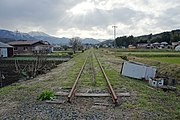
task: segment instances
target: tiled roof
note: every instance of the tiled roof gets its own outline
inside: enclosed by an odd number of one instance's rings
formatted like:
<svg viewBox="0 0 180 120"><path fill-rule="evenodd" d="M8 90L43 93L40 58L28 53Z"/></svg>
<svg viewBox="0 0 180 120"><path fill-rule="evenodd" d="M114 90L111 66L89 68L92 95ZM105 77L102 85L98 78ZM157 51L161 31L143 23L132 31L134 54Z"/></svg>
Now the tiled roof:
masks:
<svg viewBox="0 0 180 120"><path fill-rule="evenodd" d="M0 43L0 48L10 48L13 47L5 43L1 42Z"/></svg>
<svg viewBox="0 0 180 120"><path fill-rule="evenodd" d="M34 40L20 40L16 41L9 42L7 43L13 46L14 45L32 45L36 43L40 42L42 41Z"/></svg>

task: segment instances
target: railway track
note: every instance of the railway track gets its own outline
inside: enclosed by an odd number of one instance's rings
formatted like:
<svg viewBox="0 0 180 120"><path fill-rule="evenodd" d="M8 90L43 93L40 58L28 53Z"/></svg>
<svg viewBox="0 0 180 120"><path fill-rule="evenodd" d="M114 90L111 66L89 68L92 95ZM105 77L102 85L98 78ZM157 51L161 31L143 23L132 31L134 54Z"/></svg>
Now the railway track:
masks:
<svg viewBox="0 0 180 120"><path fill-rule="evenodd" d="M94 55L97 61L102 72L104 77L107 84L107 87L112 99L113 103L116 104L118 103L118 100L116 95L112 87L108 78L100 61L94 52L92 53L89 52L82 66L80 71L79 72L78 76L77 76L75 81L68 95L68 102L72 103L71 102L75 94L77 87L78 82L84 69L87 62L87 60L90 56L90 65L92 69L92 80L95 85L95 73L93 61L93 55Z"/></svg>

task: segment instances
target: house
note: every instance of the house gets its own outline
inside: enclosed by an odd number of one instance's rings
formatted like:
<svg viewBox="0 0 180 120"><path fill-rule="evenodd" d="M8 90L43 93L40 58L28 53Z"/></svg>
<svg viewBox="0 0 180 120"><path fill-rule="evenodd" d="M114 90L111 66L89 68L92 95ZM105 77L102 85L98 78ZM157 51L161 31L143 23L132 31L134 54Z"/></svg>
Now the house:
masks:
<svg viewBox="0 0 180 120"><path fill-rule="evenodd" d="M160 44L160 48L168 48L168 43L166 42L161 42Z"/></svg>
<svg viewBox="0 0 180 120"><path fill-rule="evenodd" d="M7 44L0 42L0 57L12 57L14 53L13 52L13 46L11 46Z"/></svg>
<svg viewBox="0 0 180 120"><path fill-rule="evenodd" d="M161 44L157 42L156 42L152 44L154 48L159 48Z"/></svg>
<svg viewBox="0 0 180 120"><path fill-rule="evenodd" d="M140 49L146 49L148 45L147 43L139 43L138 45L137 43L137 48Z"/></svg>
<svg viewBox="0 0 180 120"><path fill-rule="evenodd" d="M136 46L132 45L128 45L128 49L136 49Z"/></svg>
<svg viewBox="0 0 180 120"><path fill-rule="evenodd" d="M46 41L30 40L20 40L16 41L8 42L8 44L14 47L14 54L30 54L34 53L47 52L52 52L52 48L54 48Z"/></svg>
<svg viewBox="0 0 180 120"><path fill-rule="evenodd" d="M104 47L102 48L108 48L108 45L106 44L101 45Z"/></svg>
<svg viewBox="0 0 180 120"><path fill-rule="evenodd" d="M53 51L61 51L65 49L60 45L54 45L53 47Z"/></svg>
<svg viewBox="0 0 180 120"><path fill-rule="evenodd" d="M180 46L180 41L176 42L172 42L172 48L175 48L176 46Z"/></svg>
<svg viewBox="0 0 180 120"><path fill-rule="evenodd" d="M175 51L180 51L180 45L175 47Z"/></svg>

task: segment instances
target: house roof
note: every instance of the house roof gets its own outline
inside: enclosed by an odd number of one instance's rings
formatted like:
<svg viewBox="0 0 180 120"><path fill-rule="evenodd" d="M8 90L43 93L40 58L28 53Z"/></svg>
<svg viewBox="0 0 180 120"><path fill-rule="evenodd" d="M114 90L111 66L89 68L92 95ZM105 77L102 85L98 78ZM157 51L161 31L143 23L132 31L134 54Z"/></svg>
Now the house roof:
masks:
<svg viewBox="0 0 180 120"><path fill-rule="evenodd" d="M165 42L161 42L161 44L167 45L169 43Z"/></svg>
<svg viewBox="0 0 180 120"><path fill-rule="evenodd" d="M2 42L1 42L0 43L0 48L11 48L14 47L7 44Z"/></svg>
<svg viewBox="0 0 180 120"><path fill-rule="evenodd" d="M43 42L36 40L20 40L16 41L9 42L7 43L13 46L16 45L32 45L36 43L40 43L39 42L43 44Z"/></svg>
<svg viewBox="0 0 180 120"><path fill-rule="evenodd" d="M161 43L156 42L152 44L156 45L159 45Z"/></svg>
<svg viewBox="0 0 180 120"><path fill-rule="evenodd" d="M180 42L172 42L172 45L179 45L180 43Z"/></svg>

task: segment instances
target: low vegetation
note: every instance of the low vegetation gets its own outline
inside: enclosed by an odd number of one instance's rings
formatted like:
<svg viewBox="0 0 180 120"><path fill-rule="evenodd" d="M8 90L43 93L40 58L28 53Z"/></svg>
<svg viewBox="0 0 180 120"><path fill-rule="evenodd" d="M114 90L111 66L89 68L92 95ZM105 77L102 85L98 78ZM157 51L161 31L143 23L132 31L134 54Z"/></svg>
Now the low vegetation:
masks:
<svg viewBox="0 0 180 120"><path fill-rule="evenodd" d="M54 93L52 91L48 90L44 90L38 97L37 99L42 101L47 100L52 100L54 96Z"/></svg>
<svg viewBox="0 0 180 120"><path fill-rule="evenodd" d="M154 57L150 58L150 59L158 61L167 63L171 63L180 64L180 57Z"/></svg>
<svg viewBox="0 0 180 120"><path fill-rule="evenodd" d="M116 118L120 117L118 115L123 113L130 119L180 119L180 99L177 93L171 91L165 92L160 89L151 88L146 82L122 76L120 72L121 65L123 61L119 56L122 52L112 51L109 49L101 49L94 51L101 62L104 69L115 91L121 93L128 92L132 95L129 98L119 97L119 105L113 109L109 108L104 111L110 111ZM11 112L12 108L10 107L8 110L9 103L13 104L14 102L18 102L18 111L23 109L21 105L22 103L28 108L25 112L27 115L29 111L32 111L38 107L45 106L41 110L43 111L42 114L48 114L49 109L46 111L48 105L40 100L52 99L54 95L53 93L58 91L61 89L71 88L81 68L84 61L87 56L89 51L92 52L93 48L81 54L78 54L73 58L67 62L59 65L49 73L45 75L40 76L32 80L19 83L4 87L0 89L0 98L3 104L1 107L3 108L2 110L6 108L8 116L14 115L14 112ZM88 59L87 64L80 79L78 89L87 88L97 88L101 90L107 90L107 85L106 87L105 81L101 72L98 64L94 56L92 56L93 63L95 68L95 76L96 84L93 84L92 77L92 72L90 67L91 63L91 59ZM154 57L149 58L145 57L140 57L128 56L127 59L136 60L134 61L142 62L146 64L158 66L158 69L160 69L160 72L165 72L162 74L167 74L171 71L171 76L178 76L178 68L179 64L175 63L172 64L154 60ZM65 111L75 109L76 106L78 110L78 114L87 114L91 111L90 106L78 106L78 108L74 103L70 108L70 104L64 104L60 105L49 105L51 113L55 114L53 109L58 109L63 108L59 111ZM177 85L178 92L180 89L180 85ZM38 110L33 113L38 116L37 113ZM28 104L31 104L30 107L26 104L28 100ZM88 112L83 113L84 109ZM0 113L1 116L5 114ZM37 95L39 100L37 100ZM81 112L81 107L83 108ZM82 100L89 99L87 98ZM91 102L93 101L91 98ZM63 116L68 114L68 113Z"/></svg>
<svg viewBox="0 0 180 120"><path fill-rule="evenodd" d="M141 118L141 110L145 113L146 111L149 115L153 113L153 118L151 119L178 119L180 118L179 113L180 115L180 103L179 101L180 99L177 93L173 92L164 92L163 90L159 89L151 88L146 82L139 80L137 80L126 77L120 75L120 69L115 67L112 67L117 56L111 55L111 51L107 51L103 49L100 54L103 55L103 53L106 54L104 57L101 57L101 61L104 61L103 67L104 67L108 77L111 83L115 89L121 89L126 88L125 91L127 91L133 94L137 95L135 99L135 101L127 101L123 103L122 103L121 107L125 109L125 110L129 110L136 109L136 112L132 114L132 118ZM179 75L174 71L173 70L173 74L177 76ZM180 85L177 85L177 91L180 91L179 87ZM122 61L123 60L119 60L119 65L121 65ZM166 72L169 71L166 68ZM139 63L140 61L142 62L140 58ZM149 60L150 61L153 63L153 61ZM172 68L170 68L171 72ZM139 114L135 113L139 112Z"/></svg>
<svg viewBox="0 0 180 120"><path fill-rule="evenodd" d="M175 81L180 81L180 67L179 63L180 59L180 52L173 51L169 51L161 50L156 51L140 49L136 49L128 51L127 50L129 49L102 49L103 52L108 55L111 54L119 58L127 58L127 60L139 62L143 63L147 65L156 66L158 70L157 72L157 76L161 76L167 77L174 78L177 80Z"/></svg>

